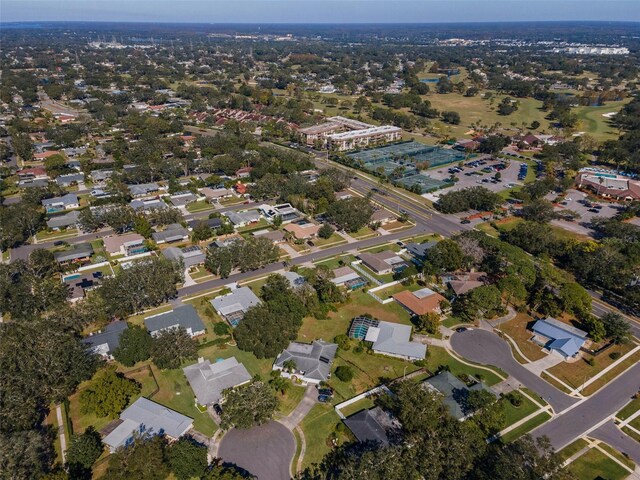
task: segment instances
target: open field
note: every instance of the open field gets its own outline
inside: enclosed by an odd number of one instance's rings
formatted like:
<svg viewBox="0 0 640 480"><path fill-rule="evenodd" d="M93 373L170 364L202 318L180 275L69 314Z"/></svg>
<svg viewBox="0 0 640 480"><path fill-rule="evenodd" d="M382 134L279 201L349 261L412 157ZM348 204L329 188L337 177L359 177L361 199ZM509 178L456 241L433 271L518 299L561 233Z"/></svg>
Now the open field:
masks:
<svg viewBox="0 0 640 480"><path fill-rule="evenodd" d="M546 357L546 354L543 352L541 347L529 340L532 336L532 333L527 329L527 325L531 322L533 322L533 318L526 314L522 313L518 313L515 318L505 323L501 324L498 328L509 336L518 346L520 350L529 360L534 361Z"/></svg>
<svg viewBox="0 0 640 480"><path fill-rule="evenodd" d="M322 459L331 449L330 437L335 431L337 426L341 421L331 405L327 404L316 404L303 420L300 425L305 437L307 448L303 461L303 469L315 463L319 463ZM346 429L343 433L335 435L336 443L340 444L353 439L349 431Z"/></svg>
<svg viewBox="0 0 640 480"><path fill-rule="evenodd" d="M577 107L573 110L579 118L578 130L590 134L597 140L603 140L614 139L619 136L619 132L611 123L609 118L603 116L603 114L614 112L618 112L629 100L614 102L607 102L605 105L596 107L586 106Z"/></svg>

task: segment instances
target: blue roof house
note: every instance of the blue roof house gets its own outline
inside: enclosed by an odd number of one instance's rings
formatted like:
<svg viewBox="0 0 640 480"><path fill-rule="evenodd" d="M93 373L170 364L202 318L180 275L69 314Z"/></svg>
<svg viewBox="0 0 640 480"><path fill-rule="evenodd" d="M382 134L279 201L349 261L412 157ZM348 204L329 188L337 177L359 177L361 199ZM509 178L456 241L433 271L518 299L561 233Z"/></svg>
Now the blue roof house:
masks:
<svg viewBox="0 0 640 480"><path fill-rule="evenodd" d="M549 316L548 318L539 320L533 325L532 330L535 334L533 340L551 351L559 354L565 358L575 357L587 339L587 333L557 320Z"/></svg>

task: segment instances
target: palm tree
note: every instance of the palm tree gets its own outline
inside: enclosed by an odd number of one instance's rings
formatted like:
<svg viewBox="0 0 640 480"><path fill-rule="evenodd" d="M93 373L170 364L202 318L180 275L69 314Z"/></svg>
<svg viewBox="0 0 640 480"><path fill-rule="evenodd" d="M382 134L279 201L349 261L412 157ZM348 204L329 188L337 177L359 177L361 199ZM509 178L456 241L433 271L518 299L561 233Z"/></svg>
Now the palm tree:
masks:
<svg viewBox="0 0 640 480"><path fill-rule="evenodd" d="M292 373L296 371L297 367L296 361L291 359L284 362L283 363L283 367L284 371L288 373Z"/></svg>

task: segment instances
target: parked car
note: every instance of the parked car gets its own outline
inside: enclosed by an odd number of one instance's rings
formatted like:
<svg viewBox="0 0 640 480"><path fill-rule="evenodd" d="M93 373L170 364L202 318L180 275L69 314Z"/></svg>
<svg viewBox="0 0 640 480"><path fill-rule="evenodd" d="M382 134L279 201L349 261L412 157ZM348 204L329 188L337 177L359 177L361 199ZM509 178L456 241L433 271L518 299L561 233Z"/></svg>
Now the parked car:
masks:
<svg viewBox="0 0 640 480"><path fill-rule="evenodd" d="M324 395L326 396L333 397L333 390L330 388L322 388L318 390L319 394L320 395Z"/></svg>
<svg viewBox="0 0 640 480"><path fill-rule="evenodd" d="M469 224L472 222L468 219L463 219L462 221L461 219L461 224Z"/></svg>
<svg viewBox="0 0 640 480"><path fill-rule="evenodd" d="M214 404L213 407L214 410L217 415L221 415L223 412L223 411L219 404Z"/></svg>
<svg viewBox="0 0 640 480"><path fill-rule="evenodd" d="M322 403L328 403L331 399L331 397L327 395L318 395L318 401Z"/></svg>
<svg viewBox="0 0 640 480"><path fill-rule="evenodd" d="M456 329L456 332L461 333L467 331L467 328L465 327L460 327Z"/></svg>

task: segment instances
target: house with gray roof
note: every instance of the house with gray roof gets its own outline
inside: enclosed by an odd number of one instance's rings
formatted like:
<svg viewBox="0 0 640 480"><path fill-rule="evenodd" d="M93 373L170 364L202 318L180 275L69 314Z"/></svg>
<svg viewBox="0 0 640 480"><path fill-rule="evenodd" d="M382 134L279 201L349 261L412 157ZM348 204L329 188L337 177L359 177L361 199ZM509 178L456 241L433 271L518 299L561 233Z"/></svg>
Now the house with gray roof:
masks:
<svg viewBox="0 0 640 480"><path fill-rule="evenodd" d="M59 230L63 228L74 227L78 224L79 220L80 212L76 210L68 212L62 215L57 215L47 220L47 227L53 230Z"/></svg>
<svg viewBox="0 0 640 480"><path fill-rule="evenodd" d="M163 331L178 328L184 328L191 337L206 334L205 326L193 306L189 305L183 305L170 311L147 317L144 320L145 326L151 335L155 337Z"/></svg>
<svg viewBox="0 0 640 480"><path fill-rule="evenodd" d="M438 243L436 241L426 241L428 242L418 243L412 242L405 245L406 250L411 254L414 263L420 263L424 261L426 257L427 252Z"/></svg>
<svg viewBox="0 0 640 480"><path fill-rule="evenodd" d="M18 184L17 184L19 188L28 188L43 187L47 187L49 183L49 178L37 178L35 179L29 179L19 180Z"/></svg>
<svg viewBox="0 0 640 480"><path fill-rule="evenodd" d="M352 269L347 266L343 266L345 267L340 267L333 270L334 278L331 279L331 282L338 286L344 286L349 289L354 290L363 286L367 284L367 280L362 277Z"/></svg>
<svg viewBox="0 0 640 480"><path fill-rule="evenodd" d="M412 326L408 325L379 321L377 325L372 325L367 328L364 340L372 343L372 350L376 353L408 360L417 360L426 358L427 346L419 342L411 341Z"/></svg>
<svg viewBox="0 0 640 480"><path fill-rule="evenodd" d="M295 272L291 271L285 271L279 274L283 275L289 282L289 283L292 288L298 288L306 283L306 279L302 276Z"/></svg>
<svg viewBox="0 0 640 480"><path fill-rule="evenodd" d="M193 427L193 419L146 398L141 397L121 413L118 425L109 434L104 437L103 441L113 454L119 448L129 446L133 441L136 434L163 435L172 440L178 439L188 432Z"/></svg>
<svg viewBox="0 0 640 480"><path fill-rule="evenodd" d="M464 420L473 413L469 408L467 404L467 399L470 391L485 390L494 395L497 399L498 395L490 388L481 382L477 382L470 387L448 371L444 370L439 373L427 379L423 383L424 387L442 396L442 400L452 416L459 420Z"/></svg>
<svg viewBox="0 0 640 480"><path fill-rule="evenodd" d="M84 344L88 345L91 352L100 355L106 359L111 360L113 359L112 352L119 346L120 336L128 327L127 321L115 321L106 326L104 329L87 337L82 340Z"/></svg>
<svg viewBox="0 0 640 480"><path fill-rule="evenodd" d="M54 257L57 262L61 264L71 263L75 261L80 262L89 260L91 256L94 252L93 248L90 243L82 243L78 244L75 244L69 249L62 251L54 252Z"/></svg>
<svg viewBox="0 0 640 480"><path fill-rule="evenodd" d="M233 327L235 328L244 317L249 308L261 304L261 300L256 296L250 288L245 286L238 288L227 294L214 298L210 302L217 313Z"/></svg>
<svg viewBox="0 0 640 480"><path fill-rule="evenodd" d="M224 213L224 214L234 226L234 227L239 228L246 226L252 223L260 222L261 215L259 211L255 210L249 210L245 211L236 212L232 211Z"/></svg>
<svg viewBox="0 0 640 480"><path fill-rule="evenodd" d="M226 359L217 361L213 364L209 360L199 359L198 363L183 368L183 371L188 381L196 396L197 400L200 405L207 406L221 403L224 397L223 392L228 389L231 389L250 382L252 377L243 364L237 361L235 357L231 357Z"/></svg>
<svg viewBox="0 0 640 480"><path fill-rule="evenodd" d="M199 246L191 246L183 248L171 247L163 249L161 252L164 257L176 261L182 259L185 268L190 268L194 266L203 264L206 259L206 255Z"/></svg>
<svg viewBox="0 0 640 480"><path fill-rule="evenodd" d="M197 201L198 197L191 192L187 191L188 192L180 192L170 196L169 199L172 204L176 207L185 206L196 201Z"/></svg>
<svg viewBox="0 0 640 480"><path fill-rule="evenodd" d="M156 232L152 233L152 238L157 244L177 242L181 241L188 240L189 236L188 230L176 223L167 226L164 231Z"/></svg>
<svg viewBox="0 0 640 480"><path fill-rule="evenodd" d="M360 253L358 257L362 262L366 266L377 274L382 275L387 274L407 266L403 258L396 253L390 250L385 250L377 253Z"/></svg>
<svg viewBox="0 0 640 480"><path fill-rule="evenodd" d="M391 413L384 411L381 407L376 407L371 409L366 409L348 417L344 421L345 425L350 429L359 442L374 442L380 444L380 446L385 447L399 438L401 431L401 424Z"/></svg>
<svg viewBox="0 0 640 480"><path fill-rule="evenodd" d="M135 210L139 211L140 210L148 212L157 209L157 210L162 209L168 208L168 206L163 200L156 198L150 199L135 199L130 202L130 206Z"/></svg>
<svg viewBox="0 0 640 480"><path fill-rule="evenodd" d="M79 201L77 195L74 193L69 193L60 197L44 199L41 202L45 208L47 213L54 213L65 210L69 210L79 208Z"/></svg>
<svg viewBox="0 0 640 480"><path fill-rule="evenodd" d="M213 217L215 218L209 218L193 219L187 222L188 228L192 230L202 224L203 224L212 229L216 229L222 227L222 220L219 218Z"/></svg>
<svg viewBox="0 0 640 480"><path fill-rule="evenodd" d="M134 185L129 185L128 188L130 192L133 197L140 197L159 192L159 187L157 183L153 182L153 183L140 184Z"/></svg>
<svg viewBox="0 0 640 480"><path fill-rule="evenodd" d="M93 170L90 174L94 186L101 186L105 185L107 181L112 177L113 171L111 170Z"/></svg>
<svg viewBox="0 0 640 480"><path fill-rule="evenodd" d="M56 183L60 186L67 187L84 181L84 174L80 173L73 173L71 174L61 175L55 178Z"/></svg>
<svg viewBox="0 0 640 480"><path fill-rule="evenodd" d="M257 237L265 238L272 241L275 244L284 243L286 239L283 231L279 230L270 230L266 229L252 232L252 236Z"/></svg>
<svg viewBox="0 0 640 480"><path fill-rule="evenodd" d="M280 370L283 377L291 378L295 377L299 379L304 383L310 383L317 384L323 381L327 381L331 376L330 371L338 346L332 343L326 342L322 340L315 340L310 344L295 342L291 342L287 348L283 352L279 354L274 363L273 370ZM292 368L287 368L290 362L295 366Z"/></svg>

